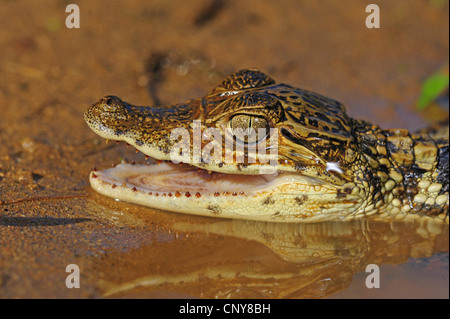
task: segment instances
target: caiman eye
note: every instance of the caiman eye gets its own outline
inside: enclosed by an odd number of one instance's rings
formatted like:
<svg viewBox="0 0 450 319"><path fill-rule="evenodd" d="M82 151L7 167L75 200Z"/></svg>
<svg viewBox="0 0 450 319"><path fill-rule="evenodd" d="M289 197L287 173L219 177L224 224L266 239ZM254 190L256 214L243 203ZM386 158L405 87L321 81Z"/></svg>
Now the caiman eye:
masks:
<svg viewBox="0 0 450 319"><path fill-rule="evenodd" d="M260 141L264 139L269 133L270 126L267 120L261 117L254 116L250 115L239 114L234 116L233 116L229 122L229 126L232 131L232 133L238 141L247 144L255 143Z"/></svg>

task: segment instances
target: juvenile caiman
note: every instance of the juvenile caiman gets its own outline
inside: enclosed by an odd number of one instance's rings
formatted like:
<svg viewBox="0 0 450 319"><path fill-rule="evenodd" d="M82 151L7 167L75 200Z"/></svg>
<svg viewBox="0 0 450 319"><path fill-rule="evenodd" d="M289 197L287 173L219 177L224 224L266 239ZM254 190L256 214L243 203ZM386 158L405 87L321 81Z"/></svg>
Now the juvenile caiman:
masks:
<svg viewBox="0 0 450 319"><path fill-rule="evenodd" d="M278 84L269 76L255 69L243 69L225 78L223 82L203 97L180 104L164 107L148 107L131 105L114 96L107 96L88 108L84 116L87 123L94 132L106 139L124 141L159 162L151 165L120 164L104 171L93 171L90 175L91 186L100 193L121 200L170 211L219 217L289 222L312 222L330 220L344 220L375 214L381 218L428 217L448 223L449 189L448 125L438 132L430 130L413 134L403 129L382 129L376 125L349 117L343 104L330 98L285 84ZM176 135L171 140L171 133L177 128L189 135ZM221 136L211 135L206 128L214 128ZM254 135L250 129L261 130L264 134ZM173 164L174 158L181 164Z"/></svg>

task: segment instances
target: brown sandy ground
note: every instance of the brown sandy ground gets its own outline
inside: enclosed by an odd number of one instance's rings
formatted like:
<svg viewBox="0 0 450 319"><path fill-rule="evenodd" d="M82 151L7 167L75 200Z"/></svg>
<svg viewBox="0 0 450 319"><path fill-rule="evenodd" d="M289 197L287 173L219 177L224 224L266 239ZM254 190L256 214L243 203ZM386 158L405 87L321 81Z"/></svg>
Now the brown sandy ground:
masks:
<svg viewBox="0 0 450 319"><path fill-rule="evenodd" d="M376 1L381 10L381 29L371 31L365 27L365 2L359 0L341 1L208 1L204 0L182 1L76 1L81 11L81 29L67 29L64 24L68 1L4 1L0 2L0 201L0 298L60 298L101 297L97 280L114 273L114 259L108 261L107 273L101 271L102 260L111 254L122 254L158 242L175 241L170 226L179 219L196 223L200 219L135 208L121 203L114 209L112 201L95 194L89 188L87 177L91 167L104 168L123 159L143 161L141 154L135 155L123 145L105 144L87 128L82 115L87 106L107 94L117 95L132 103L141 105L175 103L204 94L225 75L244 67L258 67L279 81L319 92L344 102L351 116L367 119L386 127L420 128L445 115L449 111L433 107L421 113L413 107L423 80L448 60L448 1ZM67 289L64 284L66 264L79 264L81 271L81 289ZM163 260L181 248L176 245L166 245L164 250L155 250L155 259ZM205 243L214 243L218 236L205 234L197 249L209 249ZM254 251L255 244L241 239L241 249ZM179 296L162 292L153 296ZM448 298L448 260L447 256L447 294Z"/></svg>

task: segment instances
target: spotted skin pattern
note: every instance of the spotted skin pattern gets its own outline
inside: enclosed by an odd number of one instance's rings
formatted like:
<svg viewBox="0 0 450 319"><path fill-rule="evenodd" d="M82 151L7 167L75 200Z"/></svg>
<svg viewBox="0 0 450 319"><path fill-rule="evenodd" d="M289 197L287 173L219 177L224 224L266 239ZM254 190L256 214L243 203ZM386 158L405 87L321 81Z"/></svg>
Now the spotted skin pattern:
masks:
<svg viewBox="0 0 450 319"><path fill-rule="evenodd" d="M203 97L180 104L163 107L134 106L114 96L106 96L85 111L85 119L90 128L99 135L107 139L126 142L150 157L163 161L171 161L170 153L178 141L170 138L172 129L185 128L193 137L196 120L202 133L208 128L216 128L226 137L233 125L245 126L262 125L277 130L277 175L272 178L261 175L261 169L270 165L259 157L252 161L248 157L248 144L239 140L238 135L234 135L235 143L245 143L243 148L232 149L232 159L245 158L244 163L223 161L227 142L201 138L201 149L209 143L222 149L221 161L195 161L193 156L181 161L189 167L186 171L192 179L200 178L203 182L179 184L173 189L167 186L171 177L181 180L183 175L177 174L167 165L160 168L161 172L153 176L155 169L122 164L118 168L92 172L90 176L91 185L102 194L123 200L169 211L220 217L291 222L312 222L338 219L343 220L370 215L386 218L417 218L425 216L448 223L448 128L412 133L403 129L382 129L376 125L349 117L342 103L313 92L274 82L272 78L256 69L244 69L229 76L220 84ZM248 179L260 187L240 187L238 182ZM268 150L269 137L256 142ZM166 176L162 187L156 188L155 176L162 180ZM195 151L195 143L189 143L191 154ZM216 185L223 185L217 190L211 190Z"/></svg>

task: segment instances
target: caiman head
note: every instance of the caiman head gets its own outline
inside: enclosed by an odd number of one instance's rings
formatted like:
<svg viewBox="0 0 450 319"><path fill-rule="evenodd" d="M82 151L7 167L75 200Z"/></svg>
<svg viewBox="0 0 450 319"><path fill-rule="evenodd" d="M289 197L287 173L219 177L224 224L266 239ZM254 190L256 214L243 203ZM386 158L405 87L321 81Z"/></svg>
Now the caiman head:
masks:
<svg viewBox="0 0 450 319"><path fill-rule="evenodd" d="M232 74L205 96L185 103L164 107L147 107L131 105L114 96L106 96L85 111L85 120L93 131L106 139L124 141L150 157L163 162L159 164L143 165L120 164L108 170L92 172L90 178L93 188L106 195L126 201L166 210L193 214L246 219L284 221L315 221L349 218L363 213L366 199L362 194L365 160L359 152L358 142L352 130L352 120L347 115L343 104L319 94L284 84L276 84L272 78L255 69L245 69Z"/></svg>

